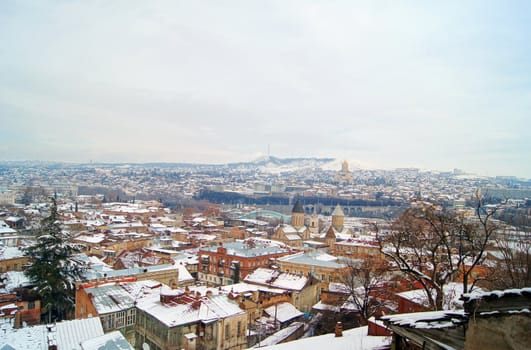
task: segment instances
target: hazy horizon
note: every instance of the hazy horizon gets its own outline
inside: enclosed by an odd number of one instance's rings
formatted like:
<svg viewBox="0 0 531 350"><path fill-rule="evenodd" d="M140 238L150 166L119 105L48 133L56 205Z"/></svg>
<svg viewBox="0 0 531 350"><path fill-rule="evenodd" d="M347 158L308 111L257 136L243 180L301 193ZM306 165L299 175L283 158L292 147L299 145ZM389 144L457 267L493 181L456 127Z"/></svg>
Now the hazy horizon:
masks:
<svg viewBox="0 0 531 350"><path fill-rule="evenodd" d="M351 168L386 169L409 167L447 171L456 168L480 175L509 175L531 179L531 141L528 136L531 125L531 3L524 1L495 2L473 1L450 1L442 3L371 1L322 1L220 2L70 1L3 1L0 10L0 161L34 160L82 163L188 163L221 164L250 161L269 153L281 158L326 157L349 160Z"/></svg>

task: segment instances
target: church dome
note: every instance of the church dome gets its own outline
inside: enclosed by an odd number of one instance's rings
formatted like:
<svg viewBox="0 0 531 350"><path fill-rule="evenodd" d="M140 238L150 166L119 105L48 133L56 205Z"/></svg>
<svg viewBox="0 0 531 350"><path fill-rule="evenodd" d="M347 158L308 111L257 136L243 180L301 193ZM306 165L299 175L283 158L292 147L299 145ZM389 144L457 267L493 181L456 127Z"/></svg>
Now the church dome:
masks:
<svg viewBox="0 0 531 350"><path fill-rule="evenodd" d="M336 207L332 213L332 216L345 216L345 215L342 209L338 203L336 206Z"/></svg>
<svg viewBox="0 0 531 350"><path fill-rule="evenodd" d="M304 208L303 210L302 204L300 200L301 199L297 199L296 204L295 202L294 206L292 210L292 213L304 213Z"/></svg>

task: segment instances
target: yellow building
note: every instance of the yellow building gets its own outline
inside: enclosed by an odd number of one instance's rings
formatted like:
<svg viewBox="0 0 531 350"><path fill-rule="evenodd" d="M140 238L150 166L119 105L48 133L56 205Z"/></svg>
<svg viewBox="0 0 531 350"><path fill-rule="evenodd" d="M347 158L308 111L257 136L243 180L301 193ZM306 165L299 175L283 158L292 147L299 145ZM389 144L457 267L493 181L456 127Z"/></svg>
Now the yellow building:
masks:
<svg viewBox="0 0 531 350"><path fill-rule="evenodd" d="M0 247L0 273L11 271L23 271L24 266L26 266L29 262L29 257L25 256L23 252L17 247Z"/></svg>
<svg viewBox="0 0 531 350"><path fill-rule="evenodd" d="M323 289L328 289L328 284L331 282L341 282L341 275L346 269L346 265L338 261L338 258L328 254L316 251L299 253L280 258L277 261L281 271L291 273L303 275L309 275L320 281L320 287Z"/></svg>

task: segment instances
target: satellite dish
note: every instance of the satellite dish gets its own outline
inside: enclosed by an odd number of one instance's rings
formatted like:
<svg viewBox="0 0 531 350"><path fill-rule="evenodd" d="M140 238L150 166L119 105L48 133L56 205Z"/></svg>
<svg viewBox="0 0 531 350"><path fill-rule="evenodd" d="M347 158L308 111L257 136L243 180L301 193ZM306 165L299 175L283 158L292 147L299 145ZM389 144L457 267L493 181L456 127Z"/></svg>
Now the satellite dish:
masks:
<svg viewBox="0 0 531 350"><path fill-rule="evenodd" d="M145 343L143 343L142 348L144 350L150 350L150 348L149 344Z"/></svg>

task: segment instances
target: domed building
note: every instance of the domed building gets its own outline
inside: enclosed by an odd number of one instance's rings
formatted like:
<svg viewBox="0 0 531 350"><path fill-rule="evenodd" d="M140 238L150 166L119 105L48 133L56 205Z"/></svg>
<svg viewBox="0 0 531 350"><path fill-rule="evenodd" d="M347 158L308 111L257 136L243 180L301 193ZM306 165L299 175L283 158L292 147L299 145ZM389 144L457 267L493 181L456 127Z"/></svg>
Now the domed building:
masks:
<svg viewBox="0 0 531 350"><path fill-rule="evenodd" d="M348 163L346 160L342 162L341 170L337 173L335 177L335 181L342 184L352 184L353 182L353 176L352 172L350 172Z"/></svg>
<svg viewBox="0 0 531 350"><path fill-rule="evenodd" d="M323 241L327 243L329 247L333 249L336 241L339 240L345 240L349 238L352 238L353 234L352 230L350 228L346 228L344 224L344 219L345 215L342 209L338 204L332 213L332 223L326 228L322 232L320 236L321 241Z"/></svg>
<svg viewBox="0 0 531 350"><path fill-rule="evenodd" d="M303 247L303 241L310 239L310 232L309 228L305 224L305 213L301 203L300 199L297 199L292 210L291 217L291 224L281 224L276 227L275 232L271 238L277 240L294 247Z"/></svg>

